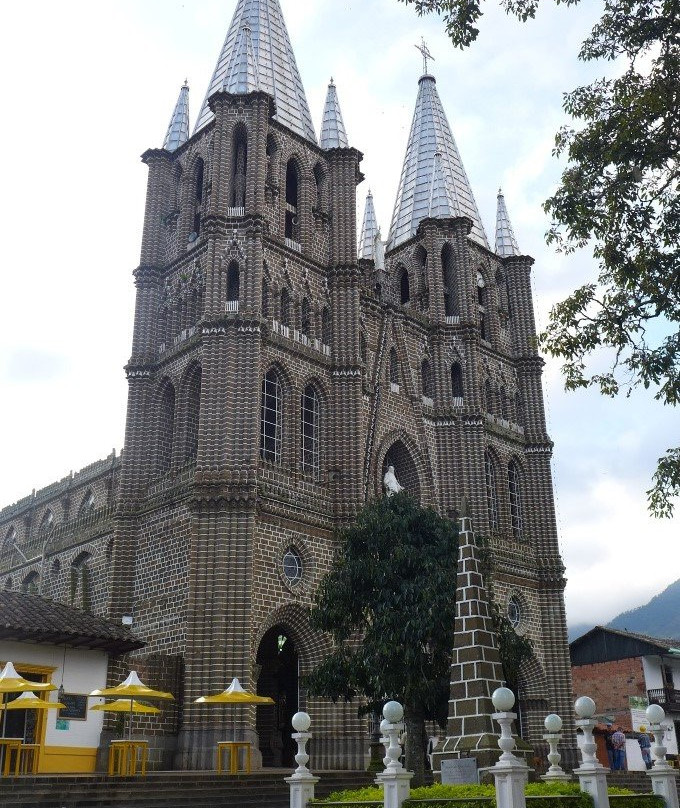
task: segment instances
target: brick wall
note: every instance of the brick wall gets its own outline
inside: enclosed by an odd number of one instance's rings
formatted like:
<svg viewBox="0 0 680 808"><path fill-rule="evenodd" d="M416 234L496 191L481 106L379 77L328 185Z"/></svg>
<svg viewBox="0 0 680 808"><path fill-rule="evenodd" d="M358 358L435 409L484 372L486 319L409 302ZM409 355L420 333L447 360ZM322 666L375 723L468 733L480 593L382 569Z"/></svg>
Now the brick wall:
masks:
<svg viewBox="0 0 680 808"><path fill-rule="evenodd" d="M619 660L572 667L572 678L575 698L584 695L591 697L596 702L598 714L606 714L612 716L614 721L621 724L626 730L631 730L629 696L646 696L646 690L641 656Z"/></svg>

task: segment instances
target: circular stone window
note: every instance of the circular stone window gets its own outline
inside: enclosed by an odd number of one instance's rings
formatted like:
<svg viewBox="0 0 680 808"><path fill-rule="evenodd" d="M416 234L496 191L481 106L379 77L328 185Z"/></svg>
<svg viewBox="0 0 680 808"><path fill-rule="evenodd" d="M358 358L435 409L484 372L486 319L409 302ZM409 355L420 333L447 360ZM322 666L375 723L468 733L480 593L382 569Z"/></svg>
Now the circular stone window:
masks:
<svg viewBox="0 0 680 808"><path fill-rule="evenodd" d="M508 602L507 611L507 617L513 628L517 628L521 621L522 616L521 607L518 599L513 595Z"/></svg>
<svg viewBox="0 0 680 808"><path fill-rule="evenodd" d="M289 584L296 584L301 580L303 572L303 566L301 556L295 547L289 547L284 554L283 559L283 572L286 579Z"/></svg>

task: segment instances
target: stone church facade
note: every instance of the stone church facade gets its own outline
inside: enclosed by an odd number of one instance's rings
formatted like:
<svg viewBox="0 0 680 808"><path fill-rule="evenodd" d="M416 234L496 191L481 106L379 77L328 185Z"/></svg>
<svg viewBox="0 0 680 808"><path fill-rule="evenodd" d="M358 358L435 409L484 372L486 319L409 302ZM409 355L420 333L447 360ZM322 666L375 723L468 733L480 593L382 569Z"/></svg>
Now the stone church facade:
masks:
<svg viewBox="0 0 680 808"><path fill-rule="evenodd" d="M154 685L176 692L178 704L139 728L152 740L158 765L186 768L211 767L216 743L233 732L257 744L265 766L291 763L290 717L299 707L314 717L314 768L362 768L369 736L353 705L333 705L306 695L300 679L328 652L330 639L310 629L306 615L314 590L332 562L337 527L347 523L367 499L381 495L384 472L391 464L401 485L427 505L463 523L471 565L459 591L461 641L452 671L452 695L446 753L471 754L489 731L490 693L502 680L487 608L490 601L534 642L536 657L521 676L522 733L529 741L540 741L543 716L554 710L568 717L571 689L563 595L564 579L557 541L550 464L530 282L532 259L520 253L500 194L495 246L489 244L432 76L422 75L390 234L383 243L369 191L360 234L357 230L356 200L362 154L349 145L334 84L329 86L320 138L316 136L278 0L239 1L193 134L189 134L188 87L182 87L163 147L144 152L149 174L140 265L135 271L136 305L124 450L0 511L0 586L34 592L118 619L128 615L146 647L111 665L112 682L133 666ZM247 687L275 698L277 707L208 710L193 699L225 688L235 675ZM482 536L493 574L481 571Z"/></svg>

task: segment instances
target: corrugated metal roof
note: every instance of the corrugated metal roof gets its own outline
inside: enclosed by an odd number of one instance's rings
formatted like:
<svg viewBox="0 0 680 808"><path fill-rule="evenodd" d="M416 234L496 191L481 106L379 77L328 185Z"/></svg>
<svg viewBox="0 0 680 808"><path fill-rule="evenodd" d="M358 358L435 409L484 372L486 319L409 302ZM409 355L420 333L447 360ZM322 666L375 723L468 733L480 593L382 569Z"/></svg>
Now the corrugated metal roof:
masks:
<svg viewBox="0 0 680 808"><path fill-rule="evenodd" d="M324 108L320 138L320 145L322 149L341 148L347 148L349 144L339 104L336 87L331 77L328 89Z"/></svg>
<svg viewBox="0 0 680 808"><path fill-rule="evenodd" d="M189 136L189 87L186 80L180 91L168 128L162 147L168 151L174 151L187 141Z"/></svg>
<svg viewBox="0 0 680 808"><path fill-rule="evenodd" d="M501 189L499 189L497 199L496 233L495 236L495 250L498 255L502 257L506 257L520 255L520 253L507 210L503 194Z"/></svg>
<svg viewBox="0 0 680 808"><path fill-rule="evenodd" d="M237 5L194 129L195 134L214 117L207 102L209 97L222 89L232 61L234 52L238 47L241 30L246 26L251 29L252 45L260 89L274 96L276 107L276 120L314 143L317 142L308 105L281 9L278 0L238 0Z"/></svg>
<svg viewBox="0 0 680 808"><path fill-rule="evenodd" d="M392 249L415 234L420 222L430 215L430 206L436 162L435 155L440 154L441 173L451 209L450 216L467 216L473 223L471 238L488 248L488 243L474 197L454 139L437 91L435 77L424 74L419 81L419 89L387 245Z"/></svg>

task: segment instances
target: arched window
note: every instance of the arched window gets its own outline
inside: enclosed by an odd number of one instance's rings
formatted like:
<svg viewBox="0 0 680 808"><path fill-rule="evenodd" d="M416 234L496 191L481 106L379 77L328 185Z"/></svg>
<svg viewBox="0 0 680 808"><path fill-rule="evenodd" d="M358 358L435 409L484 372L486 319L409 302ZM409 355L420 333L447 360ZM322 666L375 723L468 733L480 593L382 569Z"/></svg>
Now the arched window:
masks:
<svg viewBox="0 0 680 808"><path fill-rule="evenodd" d="M519 466L516 460L511 460L508 466L508 486L511 526L514 538L519 539L523 538L523 523L522 506L521 475Z"/></svg>
<svg viewBox="0 0 680 808"><path fill-rule="evenodd" d="M302 471L313 476L315 480L319 480L320 470L320 443L319 439L320 419L320 401L318 393L313 385L306 385L301 397L301 457Z"/></svg>
<svg viewBox="0 0 680 808"><path fill-rule="evenodd" d="M281 324L287 327L290 325L290 298L288 290L284 287L281 291L280 296L280 320Z"/></svg>
<svg viewBox="0 0 680 808"><path fill-rule="evenodd" d="M239 266L236 261L232 261L229 265L227 272L227 300L228 304L227 311L238 311L238 306L240 291L240 277Z"/></svg>
<svg viewBox="0 0 680 808"><path fill-rule="evenodd" d="M309 301L306 297L302 299L301 308L300 330L303 335L308 338L311 336L311 309Z"/></svg>
<svg viewBox="0 0 680 808"><path fill-rule="evenodd" d="M525 422L525 416L524 403L521 395L518 391L515 396L515 409L516 421L520 426L524 426Z"/></svg>
<svg viewBox="0 0 680 808"><path fill-rule="evenodd" d="M93 493L91 489L88 489L81 502L79 509L78 515L82 517L82 516L86 516L91 513L95 510L95 498Z"/></svg>
<svg viewBox="0 0 680 808"><path fill-rule="evenodd" d="M170 470L172 458L173 441L175 410L175 391L171 383L167 381L161 395L158 417L157 460L157 472L162 475Z"/></svg>
<svg viewBox="0 0 680 808"><path fill-rule="evenodd" d="M194 215L193 228L194 240L200 234L201 228L201 206L203 198L204 174L204 162L200 157L196 163L194 176L195 178L195 194Z"/></svg>
<svg viewBox="0 0 680 808"><path fill-rule="evenodd" d="M484 386L484 399L485 409L488 414L493 414L494 410L493 401L493 393L491 384L490 380L486 379Z"/></svg>
<svg viewBox="0 0 680 808"><path fill-rule="evenodd" d="M399 371L397 354L396 350L393 346L390 350L389 359L389 380L392 385L399 385Z"/></svg>
<svg viewBox="0 0 680 808"><path fill-rule="evenodd" d="M196 366L185 381L185 436L184 461L192 461L196 459L198 451L201 382L202 375L201 368Z"/></svg>
<svg viewBox="0 0 680 808"><path fill-rule="evenodd" d="M265 277L262 281L262 314L265 319L269 319L270 299L269 285Z"/></svg>
<svg viewBox="0 0 680 808"><path fill-rule="evenodd" d="M325 175L323 168L320 163L317 163L314 168L313 174L314 176L316 193L315 204L316 211L322 211L324 204L324 197Z"/></svg>
<svg viewBox="0 0 680 808"><path fill-rule="evenodd" d="M504 420L509 420L509 405L507 393L504 387L501 387L499 391L500 410L501 416Z"/></svg>
<svg viewBox="0 0 680 808"><path fill-rule="evenodd" d="M262 383L261 412L261 434L260 453L263 460L277 463L281 462L282 424L282 386L277 372L272 367L264 377Z"/></svg>
<svg viewBox="0 0 680 808"><path fill-rule="evenodd" d="M506 275L501 270L497 270L495 279L498 292L498 306L500 311L508 317L511 315L510 306L509 294Z"/></svg>
<svg viewBox="0 0 680 808"><path fill-rule="evenodd" d="M410 301L410 292L409 275L406 268L402 267L400 271L400 299L402 306Z"/></svg>
<svg viewBox="0 0 680 808"><path fill-rule="evenodd" d="M296 161L292 159L288 161L286 169L285 212L285 237L296 242L300 242L299 215L299 176Z"/></svg>
<svg viewBox="0 0 680 808"><path fill-rule="evenodd" d="M441 263L444 303L445 314L447 317L459 315L457 300L455 282L455 274L453 250L449 243L445 243L441 252Z"/></svg>
<svg viewBox="0 0 680 808"><path fill-rule="evenodd" d="M234 208L245 208L246 184L247 162L247 134L244 125L237 125L234 130L233 145L232 182L232 191L231 206Z"/></svg>
<svg viewBox="0 0 680 808"><path fill-rule="evenodd" d="M40 581L38 571L32 571L22 580L21 587L21 591L25 594L39 594L39 585Z"/></svg>
<svg viewBox="0 0 680 808"><path fill-rule="evenodd" d="M430 362L426 357L421 364L421 373L422 395L425 397L432 399L433 397L433 383Z"/></svg>
<svg viewBox="0 0 680 808"><path fill-rule="evenodd" d="M41 521L39 529L39 532L42 536L48 533L54 528L54 516L52 510L48 508L45 513Z"/></svg>
<svg viewBox="0 0 680 808"><path fill-rule="evenodd" d="M487 499L487 510L490 530L498 530L499 526L499 510L495 461L488 450L484 455L486 495Z"/></svg>
<svg viewBox="0 0 680 808"><path fill-rule="evenodd" d="M76 606L84 610L89 610L90 606L90 571L89 567L91 560L91 555L87 552L81 552L73 561L71 565L70 576L70 597L71 605Z"/></svg>
<svg viewBox="0 0 680 808"><path fill-rule="evenodd" d="M486 315L486 288L484 279L480 271L477 274L477 294L479 330L480 336L483 340L488 340L488 331Z"/></svg>
<svg viewBox="0 0 680 808"><path fill-rule="evenodd" d="M331 342L331 315L329 307L324 307L322 314L322 343L325 345L330 346Z"/></svg>
<svg viewBox="0 0 680 808"><path fill-rule="evenodd" d="M455 399L462 399L464 395L463 382L463 377L461 365L457 362L454 362L451 367L451 383L452 397Z"/></svg>

